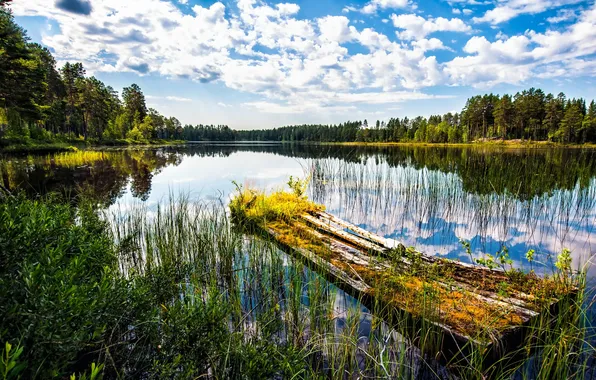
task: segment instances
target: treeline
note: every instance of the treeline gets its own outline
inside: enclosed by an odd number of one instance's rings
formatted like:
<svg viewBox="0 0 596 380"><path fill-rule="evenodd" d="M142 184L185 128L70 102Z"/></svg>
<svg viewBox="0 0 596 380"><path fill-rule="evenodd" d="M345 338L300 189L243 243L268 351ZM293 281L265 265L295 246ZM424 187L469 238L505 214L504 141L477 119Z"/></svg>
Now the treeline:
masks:
<svg viewBox="0 0 596 380"><path fill-rule="evenodd" d="M227 126L223 125L216 126L210 125L196 125L198 126L186 125L183 127L182 138L188 141L293 141L316 142L355 141L362 123L359 121L355 122L348 122L341 124L332 126L322 125L305 125L284 127L272 129L254 130L233 130Z"/></svg>
<svg viewBox="0 0 596 380"><path fill-rule="evenodd" d="M74 139L96 140L105 142L123 140L142 142L157 138L193 141L265 141L330 142L403 142L464 143L482 139L517 139L571 143L596 142L596 106L593 100L588 106L585 99L569 99L562 93L555 96L533 88L511 95L486 94L470 98L461 112L414 118L394 118L369 125L368 121L351 121L336 125L300 125L258 130L233 130L223 125L183 125L174 117L165 117L155 110L147 108L144 94L136 83L123 89L122 97L112 88L94 77L87 77L82 63L67 63L60 69L56 69L56 61L48 49L30 41L24 30L16 24L5 0L0 0L0 146L3 141Z"/></svg>
<svg viewBox="0 0 596 380"><path fill-rule="evenodd" d="M0 139L20 141L30 139L45 141L50 141L60 138L71 139L114 140L127 139L140 142L158 138L164 139L181 138L182 128L181 123L174 117L164 117L155 110L147 108L144 94L136 83L123 89L121 99L116 91L96 78L87 76L82 63L67 63L60 69L56 69L56 61L48 49L38 44L29 42L26 32L15 23L6 0L0 0Z"/></svg>
<svg viewBox="0 0 596 380"><path fill-rule="evenodd" d="M588 106L585 99L568 99L565 94L545 94L542 90L533 88L516 93L515 96L490 94L469 98L462 112L412 118L391 118L387 122L378 120L373 124L369 124L367 120L333 125L300 125L269 129L233 131L226 127L211 129L206 133L194 135L189 140L239 140L246 141L363 142L418 142L441 143L464 143L484 139L518 139L538 141L551 141L565 143L577 143L596 142L596 105L593 99ZM207 131L206 128L187 126L183 129Z"/></svg>
<svg viewBox="0 0 596 380"><path fill-rule="evenodd" d="M182 130L181 137L183 140L192 141L232 141L237 139L236 132L227 126L223 125L213 126L215 125L201 125L203 124L195 126L189 125L185 125Z"/></svg>

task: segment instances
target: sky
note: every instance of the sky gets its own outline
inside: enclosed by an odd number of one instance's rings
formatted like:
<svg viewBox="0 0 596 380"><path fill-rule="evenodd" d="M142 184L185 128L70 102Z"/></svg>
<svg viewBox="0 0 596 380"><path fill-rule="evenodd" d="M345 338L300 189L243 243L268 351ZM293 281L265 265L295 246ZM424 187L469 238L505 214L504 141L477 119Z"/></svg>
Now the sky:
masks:
<svg viewBox="0 0 596 380"><path fill-rule="evenodd" d="M391 117L412 117L460 111L469 96L487 93L514 93L533 86L557 94L562 91L570 97L596 98L596 3L592 0L305 0L290 2L255 0L13 0L11 7L18 23L26 29L32 41L41 43L52 51L60 66L66 62L82 62L87 72L119 91L133 83L140 85L150 106L167 116L175 116L184 124L225 124L236 129L268 128L303 123L338 123L349 120L387 120Z"/></svg>

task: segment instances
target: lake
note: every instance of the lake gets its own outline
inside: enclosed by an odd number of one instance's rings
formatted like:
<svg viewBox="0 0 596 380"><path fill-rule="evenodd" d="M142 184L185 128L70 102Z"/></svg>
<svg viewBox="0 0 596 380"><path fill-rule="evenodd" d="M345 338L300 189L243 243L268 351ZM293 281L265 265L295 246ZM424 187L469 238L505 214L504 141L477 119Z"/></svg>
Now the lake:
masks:
<svg viewBox="0 0 596 380"><path fill-rule="evenodd" d="M179 146L119 149L109 148L41 156L0 157L0 185L13 192L21 191L32 197L57 192L76 201L79 192L92 195L115 213L121 213L140 205L151 211L170 198L182 194L195 201L226 205L239 186L270 190L283 188L290 176L309 179L308 195L313 200L324 205L328 212L368 230L403 243L427 254L469 262L507 247L514 267L530 270L525 252L535 250L534 270L549 274L558 253L564 248L570 249L575 267L584 266L596 248L596 149L522 149L487 147L378 147L370 146L198 143ZM383 323L377 324L369 311L354 298L332 286L315 273L304 268L304 284L316 284L332 297L335 330L352 325L356 309L358 345L367 346L372 338L382 342L381 347L397 347L404 339ZM418 378L435 378L433 374L423 374L430 367L421 360L419 350L407 348L415 365L413 370ZM312 301L312 288L308 285L299 291L302 304L308 308ZM258 300L245 294L242 301L243 309L250 315ZM297 270L291 258L280 251L288 272ZM439 364L432 371L440 371L440 377L450 377ZM472 254L466 252L460 240L470 242ZM588 274L593 283L596 273L592 267ZM286 281L285 288L291 290L292 284Z"/></svg>
<svg viewBox="0 0 596 380"><path fill-rule="evenodd" d="M494 254L506 245L515 267L524 267L526 251L534 248L537 261L547 264L565 247L571 250L575 265L583 265L596 247L596 149L521 149L486 147L455 148L449 147L393 147L267 144L201 144L170 147L127 149L109 149L44 156L6 157L0 159L0 184L11 190L21 189L31 195L59 191L73 197L78 191L91 191L112 208L143 201L150 209L171 194L184 193L196 200L227 202L238 184L268 190L282 188L290 176L310 178L309 195L313 200L326 206L328 212L387 238L395 239L426 253L468 262L472 260L460 243L461 239L471 242L474 259L486 253Z"/></svg>

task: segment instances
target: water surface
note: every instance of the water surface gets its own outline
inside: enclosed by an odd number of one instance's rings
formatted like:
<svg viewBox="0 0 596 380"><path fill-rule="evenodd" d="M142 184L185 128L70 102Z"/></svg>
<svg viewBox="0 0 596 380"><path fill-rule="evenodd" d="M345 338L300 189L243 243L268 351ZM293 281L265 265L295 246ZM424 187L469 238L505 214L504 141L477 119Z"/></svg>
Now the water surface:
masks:
<svg viewBox="0 0 596 380"><path fill-rule="evenodd" d="M371 231L414 247L426 253L471 262L459 241L463 238L471 243L474 258L507 247L516 267L529 268L524 253L534 248L538 261L548 265L563 248L571 249L575 265L582 265L596 249L596 149L545 149L406 147L371 147L259 144L194 144L177 147L126 149L107 149L89 155L75 154L0 158L0 184L11 190L22 189L31 195L59 191L73 196L81 191L92 191L112 208L139 200L152 206L172 194L187 193L194 199L227 202L238 184L272 191L283 187L289 176L311 176L309 192L312 199L325 205L329 212Z"/></svg>

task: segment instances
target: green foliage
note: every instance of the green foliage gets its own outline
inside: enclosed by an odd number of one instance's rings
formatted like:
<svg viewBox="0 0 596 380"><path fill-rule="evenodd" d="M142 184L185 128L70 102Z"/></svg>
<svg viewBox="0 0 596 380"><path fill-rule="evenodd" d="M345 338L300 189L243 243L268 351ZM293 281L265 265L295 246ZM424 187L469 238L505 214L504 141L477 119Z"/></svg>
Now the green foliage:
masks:
<svg viewBox="0 0 596 380"><path fill-rule="evenodd" d="M143 134L139 129L138 127L135 127L129 131L126 135L126 138L132 141L140 143L146 141L146 140Z"/></svg>
<svg viewBox="0 0 596 380"><path fill-rule="evenodd" d="M49 376L57 376L68 371L69 364L83 353L99 349L109 326L115 326L122 313L119 309L126 299L126 288L114 272L117 268L111 240L105 232L105 223L86 207L76 211L67 205L51 205L19 199L0 204L0 230L4 231L0 239L0 291L3 301L0 307L2 340L20 340L25 351L24 358L28 363L27 373L41 372Z"/></svg>
<svg viewBox="0 0 596 380"><path fill-rule="evenodd" d="M473 262L492 270L493 269L500 268L507 272L513 268L513 261L509 255L509 250L504 244L500 250L496 252L494 256L490 254L486 254L482 257L477 259L473 259L471 247L469 242L460 239L460 244L465 248L466 252Z"/></svg>
<svg viewBox="0 0 596 380"><path fill-rule="evenodd" d="M139 124L138 129L142 135L144 139L149 139L153 137L154 137L156 130L155 132L155 127L153 123L153 119L149 116L145 116L143 122Z"/></svg>
<svg viewBox="0 0 596 380"><path fill-rule="evenodd" d="M19 374L25 369L26 363L19 360L19 359L23 352L23 348L19 346L13 349L12 345L8 342L6 342L1 353L0 362L0 376L5 380L10 379L14 379L19 378Z"/></svg>
<svg viewBox="0 0 596 380"><path fill-rule="evenodd" d="M562 252L557 256L557 260L555 263L556 268L558 268L561 272L565 273L569 273L571 270L571 264L572 262L571 253L569 249L566 248L562 250Z"/></svg>
<svg viewBox="0 0 596 380"><path fill-rule="evenodd" d="M309 180L308 178L302 180L299 178L295 178L292 176L290 176L287 184L294 194L299 197L303 197L304 196L308 186Z"/></svg>
<svg viewBox="0 0 596 380"><path fill-rule="evenodd" d="M86 371L78 376L78 378L76 374L72 374L70 377L70 380L102 380L103 378L103 373L104 365L102 365L104 364L96 365L96 363L91 363L90 372L88 375Z"/></svg>
<svg viewBox="0 0 596 380"><path fill-rule="evenodd" d="M475 261L480 265L492 270L498 267L498 265L493 256L489 254L485 254L484 257L476 259Z"/></svg>

